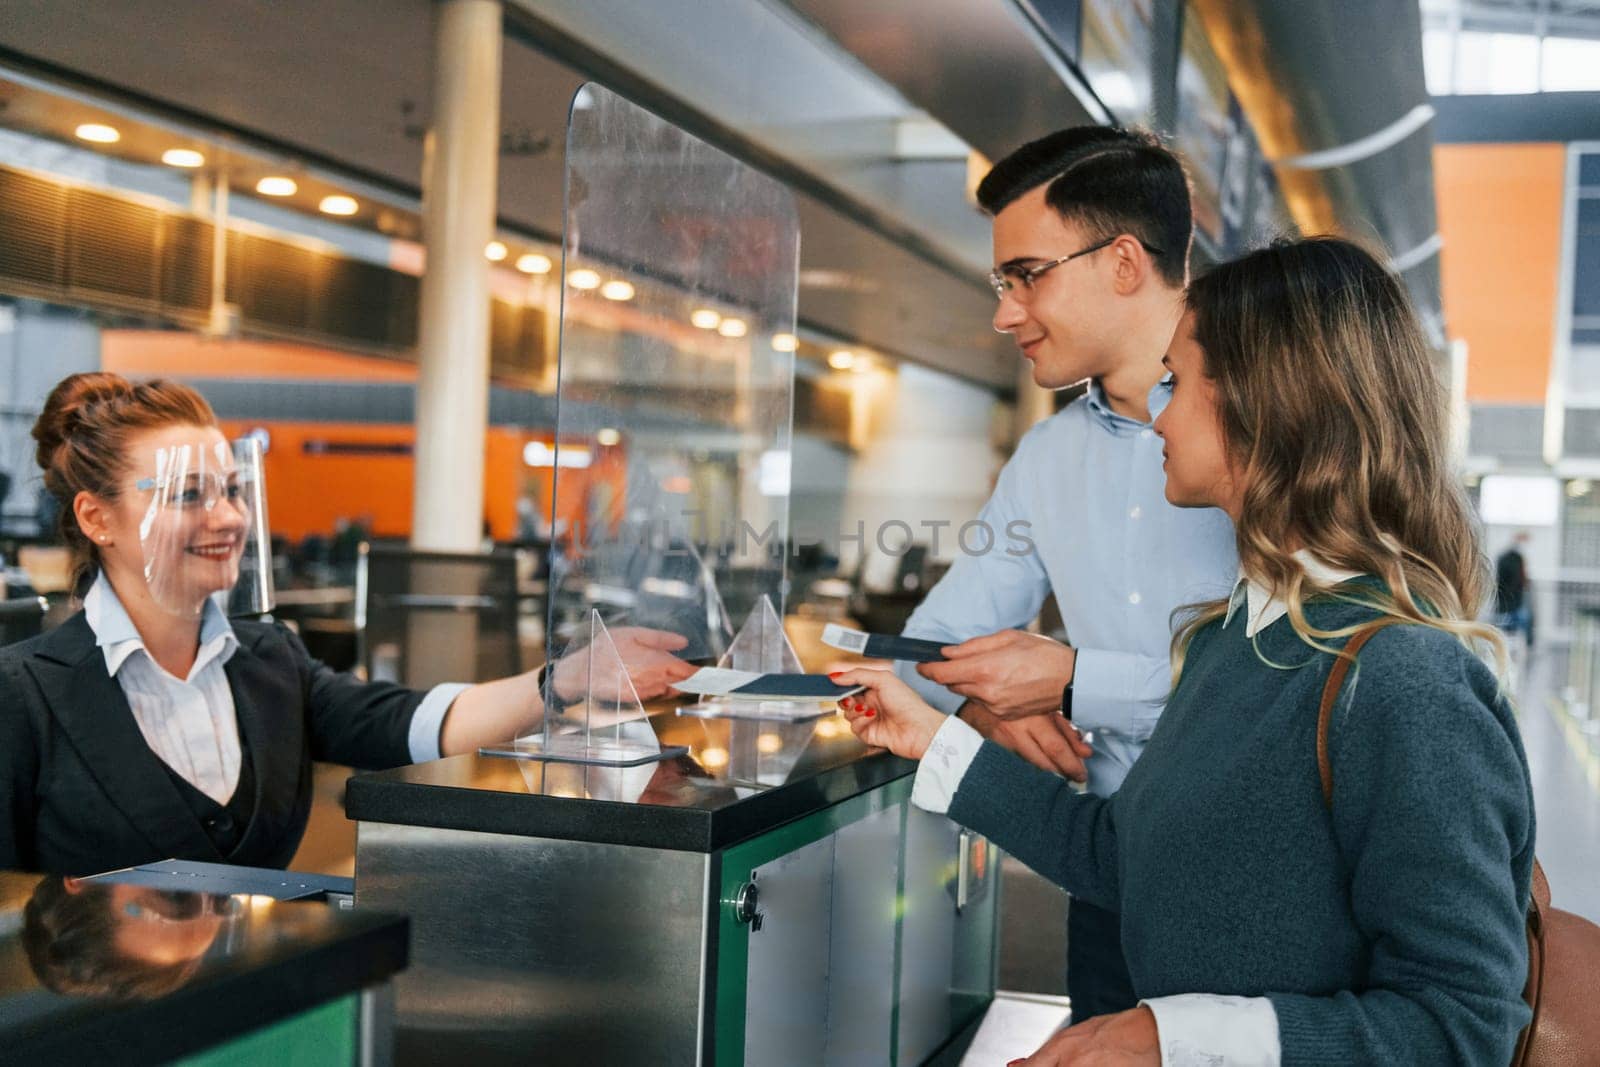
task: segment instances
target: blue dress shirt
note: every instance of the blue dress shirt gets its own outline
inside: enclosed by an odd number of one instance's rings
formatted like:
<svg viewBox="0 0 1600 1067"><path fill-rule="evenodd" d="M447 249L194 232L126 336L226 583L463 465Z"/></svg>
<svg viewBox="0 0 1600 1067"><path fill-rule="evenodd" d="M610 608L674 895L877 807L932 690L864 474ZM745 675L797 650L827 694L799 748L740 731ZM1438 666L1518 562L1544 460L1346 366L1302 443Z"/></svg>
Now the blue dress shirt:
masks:
<svg viewBox="0 0 1600 1067"><path fill-rule="evenodd" d="M960 549L952 567L908 620L904 635L953 643L1030 623L1047 595L1054 591L1076 659L1072 720L1084 731L1093 731L1095 752L1087 764L1090 791L1106 797L1116 791L1152 732L1169 694L1172 612L1184 605L1228 596L1239 574L1233 529L1220 509L1179 509L1166 502L1161 440L1147 424L1112 411L1098 382L1091 383L1088 393L1026 433L978 518L994 531L994 548L974 555ZM900 663L896 670L935 706L948 713L960 707L964 698L917 675L912 664ZM1149 411L1157 417L1171 396L1171 386L1163 381L1149 392ZM1023 532L1033 549L1007 533ZM981 547L985 538L974 535L967 542Z"/></svg>

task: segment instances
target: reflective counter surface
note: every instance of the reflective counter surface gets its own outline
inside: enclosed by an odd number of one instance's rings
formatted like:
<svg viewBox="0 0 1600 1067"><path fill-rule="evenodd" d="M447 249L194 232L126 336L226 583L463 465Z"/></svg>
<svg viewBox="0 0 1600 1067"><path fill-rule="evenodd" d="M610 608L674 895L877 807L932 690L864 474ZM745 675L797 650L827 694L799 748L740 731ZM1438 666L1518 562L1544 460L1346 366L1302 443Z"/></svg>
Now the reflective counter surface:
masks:
<svg viewBox="0 0 1600 1067"><path fill-rule="evenodd" d="M247 1032L385 982L408 962L408 920L381 914L343 911L322 903L281 903L263 897L227 896L0 871L0 1061L34 1063L80 1062L161 1063L224 1043Z"/></svg>
<svg viewBox="0 0 1600 1067"><path fill-rule="evenodd" d="M650 717L662 746L686 745L688 755L628 769L477 756L458 756L430 763L352 777L346 789L346 812L354 820L711 853L914 772L917 764L862 745L836 714L804 723L681 717L669 708Z"/></svg>

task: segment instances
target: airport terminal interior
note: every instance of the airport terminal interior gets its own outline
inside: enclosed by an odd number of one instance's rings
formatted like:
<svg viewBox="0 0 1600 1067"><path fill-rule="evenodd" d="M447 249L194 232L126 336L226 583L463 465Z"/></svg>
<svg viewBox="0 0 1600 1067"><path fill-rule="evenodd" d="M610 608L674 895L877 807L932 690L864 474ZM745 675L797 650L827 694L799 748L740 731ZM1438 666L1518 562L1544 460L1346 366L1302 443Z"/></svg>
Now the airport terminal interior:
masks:
<svg viewBox="0 0 1600 1067"><path fill-rule="evenodd" d="M1005 252L1021 200L987 203L991 168L1056 130L1090 128L1182 162L1192 220L1188 278L1321 234L1354 241L1398 287L1443 399L1446 497L1466 501L1482 589L1458 625L1507 650L1498 689L1525 759L1548 906L1600 924L1600 2L1567 0L0 0L0 748L0 1059L19 1062L823 1064L1088 1063L1090 991L1113 992L1087 939L1130 966L1137 995L1106 1018L1149 1027L1148 1065L1446 1061L1394 1052L1298 1059L1307 1024L1270 986L1234 998L1264 1008L1271 1054L1182 1052L1178 995L1244 991L1180 986L1133 910L1084 905L931 774L913 753L856 736L900 713L828 675L893 664L908 702L975 706L997 730L962 777L983 771L1021 722L994 702L1026 656L971 683L928 681L961 642L1002 630L1072 665L1047 683L1050 721L1096 750L1069 800L1111 796L1143 746L1166 693L1173 608L1167 563L1200 560L1205 531L1223 530L1225 599L1239 577L1223 510L1168 508L1156 466L1178 438L1158 404L1166 340L1143 353L1152 374L1124 409L1121 372L1091 361L1046 381L1044 353L1071 333L1113 350L1121 318L1083 298L1040 340L1030 301L1103 275L1113 254L1152 273L1174 254L1111 210L1100 245ZM60 481L40 434L57 383L87 372L197 395L216 417L203 446L87 434L130 401L96 393L62 426L78 467L105 482ZM1161 695L1137 737L1093 710L1127 616L1153 626ZM161 540L196 505L244 516L227 541L238 575L183 602L212 550ZM1335 827L1316 801L1315 709L1305 708L1297 813ZM189 636L181 674L158 662L148 617ZM1246 944L1277 928L1227 917L1186 922ZM1508 788L1479 774L1451 803L1465 812ZM1108 707L1137 699L1136 667L1121 667ZM1378 754L1388 776L1429 778L1435 768ZM1358 994L1392 941L1358 950ZM1060 800L1009 810L1016 821L1078 809ZM1150 210L1131 178L1097 194ZM1366 396L1358 408L1406 408L1410 397Z"/></svg>

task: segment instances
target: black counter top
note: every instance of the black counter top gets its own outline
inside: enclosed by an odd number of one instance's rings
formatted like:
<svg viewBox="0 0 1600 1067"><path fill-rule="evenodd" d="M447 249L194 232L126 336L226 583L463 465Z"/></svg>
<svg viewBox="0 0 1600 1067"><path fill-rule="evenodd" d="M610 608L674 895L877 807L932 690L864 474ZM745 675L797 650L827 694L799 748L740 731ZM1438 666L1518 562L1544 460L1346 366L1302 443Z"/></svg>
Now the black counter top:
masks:
<svg viewBox="0 0 1600 1067"><path fill-rule="evenodd" d="M159 1063L215 1046L247 1032L387 980L407 963L408 921L400 917L338 909L322 903L285 903L256 898L168 892L141 886L96 884L56 877L0 872L0 1054L0 1060L23 1063Z"/></svg>
<svg viewBox="0 0 1600 1067"><path fill-rule="evenodd" d="M637 768L617 769L479 756L459 756L420 765L352 777L346 788L346 815L355 820L698 852L714 852L913 773L917 764L861 745L837 716L798 725L681 718L665 712L651 719L663 745L688 745L690 755Z"/></svg>

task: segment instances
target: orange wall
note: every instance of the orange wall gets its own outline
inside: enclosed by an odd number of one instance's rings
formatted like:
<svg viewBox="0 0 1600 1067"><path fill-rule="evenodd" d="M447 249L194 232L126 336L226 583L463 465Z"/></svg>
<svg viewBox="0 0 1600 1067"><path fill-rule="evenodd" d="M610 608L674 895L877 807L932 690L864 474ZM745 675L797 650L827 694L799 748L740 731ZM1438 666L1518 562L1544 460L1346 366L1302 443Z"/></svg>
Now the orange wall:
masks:
<svg viewBox="0 0 1600 1067"><path fill-rule="evenodd" d="M1546 395L1554 337L1565 171L1565 145L1535 143L1531 144L1455 144L1435 146L1434 165L1440 234L1444 242L1441 257L1444 308L1450 336L1465 340L1468 346L1467 399L1476 403L1543 404Z"/></svg>
<svg viewBox="0 0 1600 1067"><path fill-rule="evenodd" d="M259 426L268 430L272 441L265 460L271 532L297 541L312 533L332 535L337 519L360 520L377 536L406 537L411 532L414 468L415 427L405 424L223 420L224 433L233 438ZM102 332L102 369L136 377L167 376L182 379L236 377L267 381L415 381L416 366L408 362L349 354L294 343L214 338L178 331L121 329ZM526 496L547 520L551 506L552 471L525 466L522 452L529 441L555 442L552 431L491 426L486 431L484 470L484 516L495 540L511 540L517 533L516 500ZM598 449L593 468L563 472L563 508L556 522L568 529L578 528L584 516L589 487L594 482L610 482L613 498L620 500L625 482L625 449ZM405 450L352 455L305 450L311 441L348 445L403 446Z"/></svg>
<svg viewBox="0 0 1600 1067"><path fill-rule="evenodd" d="M297 541L312 533L331 535L338 519L360 520L378 537L408 537L412 522L414 458L409 451L415 440L414 427L400 424L222 421L223 432L232 439L258 426L268 430L271 440L265 461L271 532ZM518 495L529 495L543 515L549 511L549 471L528 469L520 460L524 445L531 440L554 441L551 433L491 427L487 431L484 474L484 515L496 540L512 540L517 528L516 503ZM372 454L307 453L306 444L313 441L350 445L404 446L408 451Z"/></svg>

